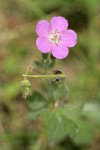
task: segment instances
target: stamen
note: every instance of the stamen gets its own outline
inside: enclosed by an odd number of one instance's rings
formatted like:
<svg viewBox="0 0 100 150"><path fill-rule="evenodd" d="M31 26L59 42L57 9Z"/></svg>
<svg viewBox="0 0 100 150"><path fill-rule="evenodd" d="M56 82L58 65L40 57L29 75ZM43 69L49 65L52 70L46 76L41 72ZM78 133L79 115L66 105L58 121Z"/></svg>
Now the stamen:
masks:
<svg viewBox="0 0 100 150"><path fill-rule="evenodd" d="M51 36L50 34L49 39L52 43L53 44L59 44L61 41L61 31L60 33L57 29L55 32L51 33Z"/></svg>

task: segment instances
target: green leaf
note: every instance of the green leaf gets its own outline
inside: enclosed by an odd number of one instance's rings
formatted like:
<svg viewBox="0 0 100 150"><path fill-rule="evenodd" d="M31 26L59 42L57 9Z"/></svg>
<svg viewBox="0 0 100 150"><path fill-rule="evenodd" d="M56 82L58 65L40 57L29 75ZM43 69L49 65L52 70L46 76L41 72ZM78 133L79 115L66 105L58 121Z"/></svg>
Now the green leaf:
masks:
<svg viewBox="0 0 100 150"><path fill-rule="evenodd" d="M39 61L34 61L34 63L35 63L37 67L43 68L44 66L44 64Z"/></svg>
<svg viewBox="0 0 100 150"><path fill-rule="evenodd" d="M57 85L56 84L54 88L53 86L53 93L55 100L61 100L66 99L67 95L67 92L65 91L65 87L61 84Z"/></svg>
<svg viewBox="0 0 100 150"><path fill-rule="evenodd" d="M54 143L56 143L62 140L68 135L73 136L75 133L77 129L76 127L76 123L67 117L66 109L62 108L59 108L55 109L50 111L50 110L45 111L43 115L42 126L43 124L44 130L44 131L46 135L48 138L49 142Z"/></svg>
<svg viewBox="0 0 100 150"><path fill-rule="evenodd" d="M28 113L27 116L29 119L34 120L44 111L44 108L40 108L42 109L38 109L37 111L33 111Z"/></svg>
<svg viewBox="0 0 100 150"><path fill-rule="evenodd" d="M83 119L79 119L75 120L77 121L79 131L75 136L73 139L75 143L80 144L87 144L91 142L93 138L93 135L95 127L94 126L91 121L90 121Z"/></svg>
<svg viewBox="0 0 100 150"><path fill-rule="evenodd" d="M82 114L83 117L80 119L76 119L76 121L78 125L79 131L77 135L75 136L74 141L78 144L86 144L90 143L93 138L94 132L99 129L100 129L100 111L99 107L100 107L98 103L98 105L95 103L89 103L85 104L83 109Z"/></svg>
<svg viewBox="0 0 100 150"><path fill-rule="evenodd" d="M44 108L47 103L47 99L40 93L38 91L34 91L32 95L32 96L29 97L27 101L29 108L33 111L39 111L39 109Z"/></svg>
<svg viewBox="0 0 100 150"><path fill-rule="evenodd" d="M75 102L68 104L66 108L66 112L69 117L74 119L80 117L81 116L84 104L83 102Z"/></svg>
<svg viewBox="0 0 100 150"><path fill-rule="evenodd" d="M47 84L49 83L44 84L42 87L44 90L45 92L46 90L45 94L51 102L52 101L54 100L57 101L62 100L66 100L67 98L67 92L63 84L62 83L60 84L56 84L54 83L55 79L52 79L51 83Z"/></svg>
<svg viewBox="0 0 100 150"><path fill-rule="evenodd" d="M53 68L55 65L55 61L52 61L48 66L49 69Z"/></svg>

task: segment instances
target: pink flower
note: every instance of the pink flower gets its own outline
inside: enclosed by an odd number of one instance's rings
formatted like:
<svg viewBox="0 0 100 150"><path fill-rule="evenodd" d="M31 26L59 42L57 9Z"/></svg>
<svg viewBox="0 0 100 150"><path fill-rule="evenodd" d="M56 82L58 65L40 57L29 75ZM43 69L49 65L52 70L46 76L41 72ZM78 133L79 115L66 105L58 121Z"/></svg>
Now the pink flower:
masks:
<svg viewBox="0 0 100 150"><path fill-rule="evenodd" d="M39 21L36 27L36 31L39 37L37 38L36 43L37 46L39 50L43 53L47 53L51 51L52 55L56 58L58 59L62 59L68 56L69 51L68 47L72 47L76 45L77 38L77 34L72 30L71 29L67 29L68 25L68 21L63 17L57 16L58 17L54 17L51 19L51 23L47 22L49 21L43 20Z"/></svg>

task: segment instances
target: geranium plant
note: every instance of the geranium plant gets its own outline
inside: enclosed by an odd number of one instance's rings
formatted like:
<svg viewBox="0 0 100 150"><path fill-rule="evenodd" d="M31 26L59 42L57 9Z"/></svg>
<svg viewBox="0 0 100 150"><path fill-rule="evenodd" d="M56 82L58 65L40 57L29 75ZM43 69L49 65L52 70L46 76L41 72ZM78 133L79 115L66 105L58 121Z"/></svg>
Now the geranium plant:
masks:
<svg viewBox="0 0 100 150"><path fill-rule="evenodd" d="M34 61L35 67L31 65L30 65L25 74L23 74L24 79L21 84L22 88L23 96L28 99L27 102L29 109L28 117L36 122L38 122L37 129L41 135L45 135L42 138L46 139L50 145L54 144L57 142L62 140L65 136L70 135L68 136L73 136L78 132L77 119L80 115L82 105L77 103L73 104L68 100L68 88L66 84L66 77L64 73L60 70L58 68L54 70L53 68L56 64L56 59L63 59L67 57L69 53L69 48L75 46L77 42L77 35L74 30L68 29L68 22L64 17L58 16L56 16L52 18L50 24L47 20L42 20L38 22L36 28L36 32L39 37L36 40L36 44L38 48L41 52L41 58L38 60ZM37 78L42 78L46 80L41 80L42 84L42 94L38 91L33 91L32 93L31 84L28 78L33 78L34 82L36 77ZM30 67L34 67L32 68L38 73L34 75L35 74L28 74ZM51 72L50 74L51 70L53 70L52 73Z"/></svg>

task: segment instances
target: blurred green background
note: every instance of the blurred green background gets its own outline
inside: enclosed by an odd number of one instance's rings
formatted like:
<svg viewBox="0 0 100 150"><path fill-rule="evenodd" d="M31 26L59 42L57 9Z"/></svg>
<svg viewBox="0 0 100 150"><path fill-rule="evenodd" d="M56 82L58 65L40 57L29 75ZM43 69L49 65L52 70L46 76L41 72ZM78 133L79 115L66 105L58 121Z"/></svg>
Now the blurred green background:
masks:
<svg viewBox="0 0 100 150"><path fill-rule="evenodd" d="M38 145L42 142L45 146L45 141L41 141L41 136L35 141L35 136L37 137L34 127L34 121L30 120L26 117L27 111L28 111L26 103L22 96L20 89L20 83L22 79L22 75L25 71L31 60L39 59L40 53L37 49L35 42L37 37L35 29L37 22L41 19L45 19L50 20L54 16L62 16L68 19L69 24L69 28L75 30L78 36L78 41L76 46L70 50L69 56L63 60L57 60L57 64L55 69L60 69L66 74L67 78L67 82L69 89L69 98L73 101L82 101L86 102L85 110L84 113L88 113L94 119L96 124L92 127L88 125L87 126L83 125L81 129L82 133L77 137L76 142L69 139L65 139L60 143L55 146L54 150L100 150L100 114L99 110L100 102L100 0L1 0L0 3L0 150L40 150ZM33 90L41 90L40 84L41 80L37 80L31 79L32 86ZM91 127L94 130L93 135ZM44 150L45 147L41 148Z"/></svg>

